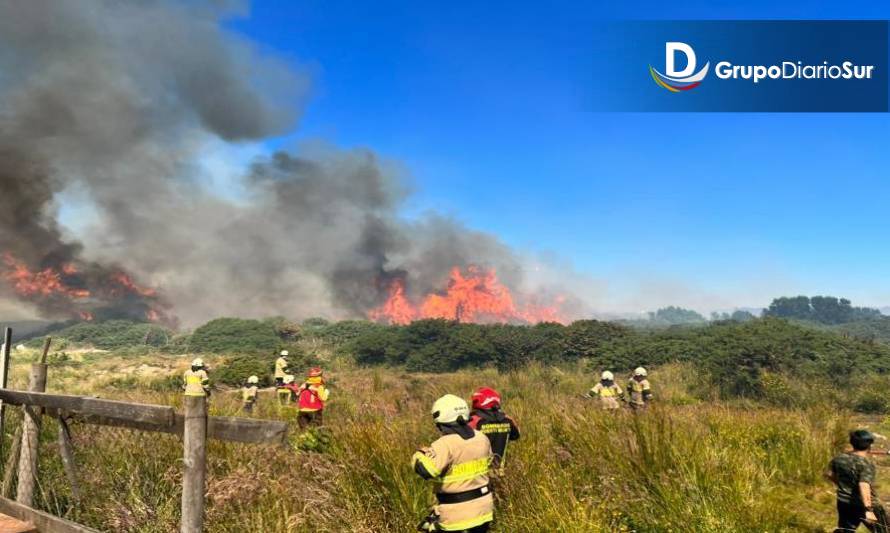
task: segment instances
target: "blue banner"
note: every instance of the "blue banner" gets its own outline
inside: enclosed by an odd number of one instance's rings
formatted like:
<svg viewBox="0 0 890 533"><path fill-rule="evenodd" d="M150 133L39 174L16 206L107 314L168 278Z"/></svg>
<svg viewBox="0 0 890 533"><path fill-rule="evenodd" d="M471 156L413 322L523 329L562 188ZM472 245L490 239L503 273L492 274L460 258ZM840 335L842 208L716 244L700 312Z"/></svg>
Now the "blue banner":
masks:
<svg viewBox="0 0 890 533"><path fill-rule="evenodd" d="M598 86L593 108L604 111L688 112L888 112L888 21L640 21L612 23L597 30L593 70Z"/></svg>

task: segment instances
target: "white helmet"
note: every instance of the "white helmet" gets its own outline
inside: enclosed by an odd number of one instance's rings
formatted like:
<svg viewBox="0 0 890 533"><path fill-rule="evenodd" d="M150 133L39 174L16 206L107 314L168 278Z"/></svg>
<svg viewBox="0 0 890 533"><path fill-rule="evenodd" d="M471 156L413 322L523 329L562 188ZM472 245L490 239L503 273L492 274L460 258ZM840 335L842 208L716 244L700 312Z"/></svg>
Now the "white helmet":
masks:
<svg viewBox="0 0 890 533"><path fill-rule="evenodd" d="M461 398L451 394L446 394L435 401L431 409L431 413L436 423L447 424L458 422L462 420L465 422L469 420L469 408L467 402Z"/></svg>
<svg viewBox="0 0 890 533"><path fill-rule="evenodd" d="M612 372L611 372L607 370L603 372L602 371L601 378L603 380L614 380L614 376Z"/></svg>
<svg viewBox="0 0 890 533"><path fill-rule="evenodd" d="M641 367L637 367L633 372L634 376L638 376L645 377L647 376L647 372L645 368Z"/></svg>
<svg viewBox="0 0 890 533"><path fill-rule="evenodd" d="M204 366L204 362L202 358L196 358L191 362L191 366L196 367L202 367Z"/></svg>
<svg viewBox="0 0 890 533"><path fill-rule="evenodd" d="M249 384L258 384L259 381L258 376L254 375L250 375L252 376L248 377L247 382Z"/></svg>
<svg viewBox="0 0 890 533"><path fill-rule="evenodd" d="M284 376L283 381L285 384L289 384L293 382L294 380L294 376L289 374Z"/></svg>
<svg viewBox="0 0 890 533"><path fill-rule="evenodd" d="M281 350L280 355L281 357L285 357L289 355L289 354L288 350Z"/></svg>

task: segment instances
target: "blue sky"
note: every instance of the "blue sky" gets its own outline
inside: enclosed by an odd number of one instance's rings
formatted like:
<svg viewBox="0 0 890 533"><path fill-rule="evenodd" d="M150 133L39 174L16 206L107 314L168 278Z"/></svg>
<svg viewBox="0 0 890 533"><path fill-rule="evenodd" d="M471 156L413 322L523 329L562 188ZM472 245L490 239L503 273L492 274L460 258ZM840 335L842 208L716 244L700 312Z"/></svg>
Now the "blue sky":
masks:
<svg viewBox="0 0 890 533"><path fill-rule="evenodd" d="M661 292L697 308L760 305L779 293L831 293L871 305L890 305L890 290L887 204L890 199L890 118L885 114L683 114L595 113L587 105L601 83L594 71L593 27L603 19L845 19L890 17L890 4L879 2L636 2L624 8L607 3L499 2L465 3L257 0L246 17L229 22L234 30L312 74L314 91L299 126L291 135L268 142L270 147L287 146L304 139L322 138L344 147L363 146L404 164L412 176L414 192L404 210L407 217L432 209L450 214L473 228L494 233L518 249L552 254L578 271L607 284L615 301L620 293Z"/></svg>

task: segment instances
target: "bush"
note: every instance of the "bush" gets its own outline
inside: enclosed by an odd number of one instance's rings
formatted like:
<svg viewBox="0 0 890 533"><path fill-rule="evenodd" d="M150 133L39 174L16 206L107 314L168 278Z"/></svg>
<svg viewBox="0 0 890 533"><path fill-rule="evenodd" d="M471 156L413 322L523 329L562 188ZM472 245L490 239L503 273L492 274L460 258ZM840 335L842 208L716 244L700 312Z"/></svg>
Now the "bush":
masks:
<svg viewBox="0 0 890 533"><path fill-rule="evenodd" d="M220 318L211 321L197 328L190 337L189 347L192 352L215 353L229 353L238 352L261 353L274 353L281 344L281 340L272 323L266 321L232 318Z"/></svg>
<svg viewBox="0 0 890 533"><path fill-rule="evenodd" d="M275 356L258 356L242 355L228 360L217 368L212 370L211 380L216 383L221 383L232 386L241 386L249 376L254 375L258 376L261 386L267 386L271 385Z"/></svg>
<svg viewBox="0 0 890 533"><path fill-rule="evenodd" d="M110 320L102 322L79 323L57 331L53 332L54 344L55 349L73 344L95 347L101 349L112 350L134 346L143 346L160 347L166 345L172 336L172 331L162 326L151 323L142 323L125 320ZM42 346L45 338L41 337L30 340L25 344L30 347L37 348Z"/></svg>
<svg viewBox="0 0 890 533"><path fill-rule="evenodd" d="M259 378L261 386L269 386L273 383L274 365L277 355L239 355L227 359L217 367L212 368L210 377L212 382L235 386L241 386L249 376L255 375ZM310 367L318 365L318 360L305 354L299 347L289 346L289 367L292 373L299 379L303 372Z"/></svg>

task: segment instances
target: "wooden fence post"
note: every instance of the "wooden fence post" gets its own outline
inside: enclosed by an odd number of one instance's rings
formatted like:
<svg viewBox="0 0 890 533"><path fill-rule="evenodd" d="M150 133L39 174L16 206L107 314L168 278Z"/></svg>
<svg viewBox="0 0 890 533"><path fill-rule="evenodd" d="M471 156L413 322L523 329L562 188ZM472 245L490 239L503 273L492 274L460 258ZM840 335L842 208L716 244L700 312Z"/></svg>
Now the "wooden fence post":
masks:
<svg viewBox="0 0 890 533"><path fill-rule="evenodd" d="M208 417L207 413L206 396L184 396L184 431L183 435L184 461L183 489L181 507L181 533L203 533L206 466L206 441Z"/></svg>
<svg viewBox="0 0 890 533"><path fill-rule="evenodd" d="M33 503L33 498L36 480L40 424L40 418L42 414L42 408L34 406L23 406L22 441L18 473L18 480L16 496L16 502L31 507ZM35 392L45 392L47 376L47 365L43 363L36 363L31 366L30 383L29 390Z"/></svg>
<svg viewBox="0 0 890 533"><path fill-rule="evenodd" d="M76 503L80 503L80 495L79 486L77 478L77 472L72 442L71 443L70 429L64 416L58 416L59 430L59 442L60 454L62 459L63 467L69 480L72 498Z"/></svg>
<svg viewBox="0 0 890 533"><path fill-rule="evenodd" d="M6 389L8 385L8 377L10 361L10 349L12 334L12 328L5 328L3 345L0 351L0 388ZM6 406L0 401L0 453L2 453L2 448L5 426L5 418Z"/></svg>
<svg viewBox="0 0 890 533"><path fill-rule="evenodd" d="M2 486L0 489L0 495L4 498L10 498L12 487L19 460L22 440L22 424L18 424L12 442L11 448L5 464Z"/></svg>

